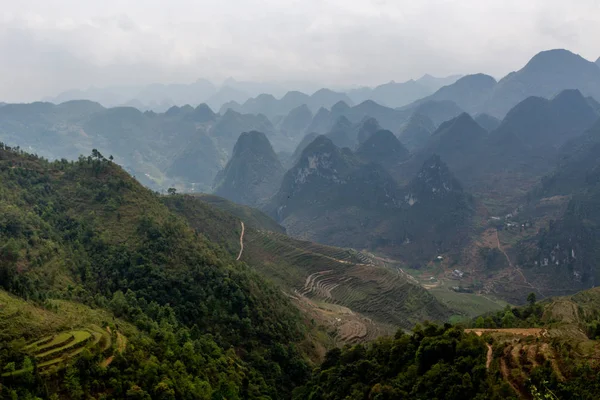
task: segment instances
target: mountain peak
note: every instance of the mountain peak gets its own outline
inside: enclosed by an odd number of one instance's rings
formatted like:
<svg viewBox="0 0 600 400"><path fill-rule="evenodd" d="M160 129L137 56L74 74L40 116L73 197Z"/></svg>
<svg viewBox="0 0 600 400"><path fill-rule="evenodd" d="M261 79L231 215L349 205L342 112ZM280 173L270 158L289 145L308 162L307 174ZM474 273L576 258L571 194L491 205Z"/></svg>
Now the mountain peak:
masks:
<svg viewBox="0 0 600 400"><path fill-rule="evenodd" d="M564 49L553 49L540 52L533 56L529 62L525 65L524 69L530 69L534 70L545 69L568 69L579 64L586 64L590 62L579 55Z"/></svg>
<svg viewBox="0 0 600 400"><path fill-rule="evenodd" d="M405 145L409 150L414 151L423 147L436 128L434 122L428 117L418 112L414 112L408 121L401 126L398 136L403 145Z"/></svg>
<svg viewBox="0 0 600 400"><path fill-rule="evenodd" d="M481 73L476 73L478 74L473 74L467 75L458 79L455 84L459 86L464 85L472 85L477 84L475 85L493 86L497 83L496 79L489 75Z"/></svg>
<svg viewBox="0 0 600 400"><path fill-rule="evenodd" d="M213 110L205 103L201 103L194 109L197 111L205 112L209 112L213 114L214 114Z"/></svg>
<svg viewBox="0 0 600 400"><path fill-rule="evenodd" d="M598 115L588 100L576 89L569 89L561 92L551 100L540 97L532 96L522 101L511 109L507 114L494 136L501 137L508 135L515 137L531 148L559 147L569 140L581 134L598 119Z"/></svg>
<svg viewBox="0 0 600 400"><path fill-rule="evenodd" d="M501 123L501 121L497 118L485 113L479 113L474 119L478 124L489 132L491 132L497 128Z"/></svg>
<svg viewBox="0 0 600 400"><path fill-rule="evenodd" d="M299 91L288 91L281 99L280 101L285 104L302 104L307 102L310 98L308 95Z"/></svg>
<svg viewBox="0 0 600 400"><path fill-rule="evenodd" d="M238 117L242 115L241 113L236 111L231 108L228 108L223 115L223 118L227 118L229 119Z"/></svg>
<svg viewBox="0 0 600 400"><path fill-rule="evenodd" d="M470 114L463 112L458 116L451 120L445 122L440 125L433 135L447 134L447 132L457 133L471 132L480 133L484 133L480 125L472 118Z"/></svg>
<svg viewBox="0 0 600 400"><path fill-rule="evenodd" d="M321 88L312 94L311 97L321 96L326 95L337 95L341 93L339 93L327 88Z"/></svg>
<svg viewBox="0 0 600 400"><path fill-rule="evenodd" d="M506 76L500 81L485 106L485 111L497 117L503 117L520 102L532 95L549 99L555 96L564 89L578 89L586 96L600 96L600 68L592 62L585 59L579 55L563 49L556 49L539 52L521 69Z"/></svg>
<svg viewBox="0 0 600 400"><path fill-rule="evenodd" d="M313 114L309 108L305 103L301 105L292 109L285 117L282 121L280 126L282 130L286 132L290 137L290 133L291 134L295 135L303 133L305 129L309 126L313 118Z"/></svg>
<svg viewBox="0 0 600 400"><path fill-rule="evenodd" d="M497 81L491 76L479 73L464 76L457 80L453 83L442 87L432 95L418 101L417 105L429 100L440 101L450 100L454 102L462 109L468 112L476 113L487 100L497 84Z"/></svg>
<svg viewBox="0 0 600 400"><path fill-rule="evenodd" d="M252 131L248 132L243 132L239 137L234 147L233 154L234 156L239 153L248 149L256 150L260 151L269 149L270 147L272 151L271 145L268 139L264 133L257 131Z"/></svg>
<svg viewBox="0 0 600 400"><path fill-rule="evenodd" d="M333 141L324 135L319 135L304 149L296 164L286 174L283 185L291 192L293 192L306 183L314 178L334 183L341 183L343 180L342 176L353 166L352 158L346 157L344 153L333 143Z"/></svg>
<svg viewBox="0 0 600 400"><path fill-rule="evenodd" d="M552 102L559 105L567 105L572 102L587 103L586 99L581 92L577 89L567 89L562 91L553 98Z"/></svg>
<svg viewBox="0 0 600 400"><path fill-rule="evenodd" d="M216 115L210 107L206 103L202 103L195 108L191 114L191 117L194 121L202 123L205 122L213 121L216 119Z"/></svg>
<svg viewBox="0 0 600 400"><path fill-rule="evenodd" d="M165 113L165 115L170 116L175 116L179 114L181 110L181 108L177 106L171 106Z"/></svg>
<svg viewBox="0 0 600 400"><path fill-rule="evenodd" d="M451 193L463 192L462 186L450 171L448 167L436 153L428 159L427 158L417 176L413 179L409 185L410 190L407 196L409 203L413 203L417 201L421 201L432 200L446 197Z"/></svg>
<svg viewBox="0 0 600 400"><path fill-rule="evenodd" d="M385 166L389 166L396 165L404 160L408 157L409 153L408 151L391 131L387 130L379 130L373 134L359 147L356 153L358 156L367 161L379 163Z"/></svg>
<svg viewBox="0 0 600 400"><path fill-rule="evenodd" d="M235 202L252 206L260 206L266 203L267 199L274 194L282 178L284 171L282 166L265 134L257 131L241 133L236 143L231 157L224 169L217 174L214 185L214 193Z"/></svg>
<svg viewBox="0 0 600 400"><path fill-rule="evenodd" d="M336 120L332 128L332 130L341 129L345 129L353 127L351 122L348 118L344 116L339 116Z"/></svg>
<svg viewBox="0 0 600 400"><path fill-rule="evenodd" d="M371 117L367 117L363 119L359 127L357 137L359 145L363 143L373 134L378 131L382 129L379 123L375 118Z"/></svg>
<svg viewBox="0 0 600 400"><path fill-rule="evenodd" d="M353 149L356 145L356 138L354 135L353 124L344 116L339 116L327 135L333 142L337 147L342 148L347 147Z"/></svg>
<svg viewBox="0 0 600 400"><path fill-rule="evenodd" d="M331 107L331 112L336 114L340 114L344 112L350 108L350 107L347 103L342 100L340 100Z"/></svg>
<svg viewBox="0 0 600 400"><path fill-rule="evenodd" d="M307 145L302 153L302 159L308 155L315 153L322 152L326 152L339 150L334 144L332 140L325 135L318 135L311 143Z"/></svg>

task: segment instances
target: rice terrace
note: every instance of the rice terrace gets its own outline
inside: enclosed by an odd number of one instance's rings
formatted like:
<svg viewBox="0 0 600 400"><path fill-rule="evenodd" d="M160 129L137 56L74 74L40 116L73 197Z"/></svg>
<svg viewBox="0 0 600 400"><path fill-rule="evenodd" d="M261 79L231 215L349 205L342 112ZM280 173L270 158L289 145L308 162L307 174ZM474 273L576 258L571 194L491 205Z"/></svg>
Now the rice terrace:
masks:
<svg viewBox="0 0 600 400"><path fill-rule="evenodd" d="M108 356L100 365L107 368L113 358L112 351L113 335L117 340L117 350L122 352L123 348L118 343L124 341L123 337L117 332L113 334L110 328L104 329L94 325L90 327L61 332L38 339L28 344L21 349L25 356L35 359L38 371L41 373L51 373L66 366L69 361L74 359L86 350L94 354L100 353ZM33 365L18 370L2 373L2 377L16 376L33 369Z"/></svg>

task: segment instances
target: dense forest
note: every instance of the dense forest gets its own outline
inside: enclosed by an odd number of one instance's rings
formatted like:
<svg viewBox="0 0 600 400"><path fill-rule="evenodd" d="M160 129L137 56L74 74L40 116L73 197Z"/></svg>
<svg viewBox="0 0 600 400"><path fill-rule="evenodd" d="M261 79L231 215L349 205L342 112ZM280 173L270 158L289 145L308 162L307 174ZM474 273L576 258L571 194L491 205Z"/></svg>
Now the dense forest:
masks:
<svg viewBox="0 0 600 400"><path fill-rule="evenodd" d="M512 389L495 375L488 375L486 369L486 345L484 340L473 334L464 334L463 329L449 325L441 326L427 324L416 327L410 335L399 330L395 337L381 338L367 345L358 345L330 351L322 364L315 372L307 385L296 390L295 397L299 399L404 399L504 399L515 398Z"/></svg>
<svg viewBox="0 0 600 400"><path fill-rule="evenodd" d="M35 358L25 357L24 344L52 331L24 329L3 322L0 361L3 371L0 398L136 398L187 399L286 398L293 388L305 381L310 371L308 356L300 349L306 333L298 312L276 288L266 283L243 264L235 262L225 251L198 234L164 207L157 196L140 185L117 166L97 152L73 162L61 161L49 162L3 146L0 150L0 243L0 283L3 289L44 309L52 310L58 300L81 303L91 309L107 309L119 320L97 321L118 330L121 319L131 325L128 349L117 355L108 368L98 366L103 354L84 351L75 363L64 369L38 371ZM17 311L11 318L29 317L34 325L36 315L24 316Z"/></svg>

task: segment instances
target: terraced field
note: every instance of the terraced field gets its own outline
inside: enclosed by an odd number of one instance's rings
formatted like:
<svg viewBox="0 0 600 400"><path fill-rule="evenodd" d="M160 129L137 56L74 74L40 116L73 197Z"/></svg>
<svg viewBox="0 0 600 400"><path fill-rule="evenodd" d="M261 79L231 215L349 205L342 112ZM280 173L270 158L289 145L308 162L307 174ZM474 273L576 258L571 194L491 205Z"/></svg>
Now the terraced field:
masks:
<svg viewBox="0 0 600 400"><path fill-rule="evenodd" d="M450 310L398 268L397 262L350 249L339 248L291 238L278 230L270 229L268 224L250 224L242 214L231 215L217 210L202 202L202 198L183 196L165 200L172 210L185 217L192 227L213 241L222 245L235 257L240 253L241 220L245 225L243 241L244 247L240 259L280 286L283 291L294 299L299 308L316 320L335 330L337 337L346 341L363 340L392 332L399 327L412 328L415 323L425 320L436 321L446 321L452 314ZM355 315L350 319L343 310L349 310Z"/></svg>
<svg viewBox="0 0 600 400"><path fill-rule="evenodd" d="M306 297L312 300L346 307L378 322L395 326L409 328L419 321L426 320L445 320L449 314L448 310L422 288L414 284L402 273L381 266L381 262L368 255L352 250L325 246L310 242L296 240L282 234L262 231L251 231L246 233L245 248L242 260L266 270L265 273L292 290L294 296ZM362 328L353 323L345 327L345 331L355 331L357 337L363 336L367 337L369 333L362 334Z"/></svg>
<svg viewBox="0 0 600 400"><path fill-rule="evenodd" d="M543 342L520 339L515 341L511 344L505 346L499 361L500 371L505 381L509 383L513 389L523 397L527 397L528 391L526 388L526 382L534 368L544 365L548 361L559 379L564 379L561 370L555 350L551 347L549 343Z"/></svg>
<svg viewBox="0 0 600 400"><path fill-rule="evenodd" d="M589 362L599 359L600 349L597 342L588 339L576 324L562 322L549 328L532 328L466 329L465 332L484 336L491 345L488 355L487 368L500 373L502 377L520 397L527 399L531 398L531 393L528 387L528 381L534 369L541 366L548 365L553 369L558 381L564 381L566 372L574 361L572 358L564 358L561 353L565 346L578 350L570 354L579 359L585 359ZM556 301L548 306L547 312L553 313ZM567 303L566 299L561 302Z"/></svg>
<svg viewBox="0 0 600 400"><path fill-rule="evenodd" d="M112 341L110 332L97 326L93 325L88 327L79 329L61 332L56 334L39 339L23 347L22 352L33 360L41 373L48 373L53 372L65 366L69 361L74 359L86 349L94 353L100 353L108 351L111 347ZM11 373L7 373L2 376L18 375L26 371L24 370L18 370Z"/></svg>
<svg viewBox="0 0 600 400"><path fill-rule="evenodd" d="M333 340L332 345L338 345L358 343L373 340L380 336L389 335L393 335L397 329L394 326L373 321L372 319L353 311L346 307L322 301L312 300L306 297L297 295L289 295L297 306L310 318L321 325L327 328Z"/></svg>

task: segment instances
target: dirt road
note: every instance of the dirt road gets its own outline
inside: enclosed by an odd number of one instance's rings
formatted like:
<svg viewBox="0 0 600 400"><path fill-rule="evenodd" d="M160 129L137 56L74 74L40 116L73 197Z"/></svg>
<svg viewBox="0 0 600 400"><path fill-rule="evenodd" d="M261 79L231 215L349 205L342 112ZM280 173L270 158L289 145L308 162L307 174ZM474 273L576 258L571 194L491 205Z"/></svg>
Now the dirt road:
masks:
<svg viewBox="0 0 600 400"><path fill-rule="evenodd" d="M535 328L497 328L499 329L491 328L477 328L473 329L465 329L466 334L472 332L481 337L484 333L503 333L515 335L526 336L535 336L539 337L542 336L546 336L547 331L545 329Z"/></svg>
<svg viewBox="0 0 600 400"><path fill-rule="evenodd" d="M522 278L525 284L530 287L536 291L543 297L545 297L541 291L527 280L527 279L523 273L520 268L519 268L513 264L510 258L503 248L500 243L499 237L498 230L496 230L496 236L497 246L498 250L502 252L504 255L508 263L510 268L516 271Z"/></svg>
<svg viewBox="0 0 600 400"><path fill-rule="evenodd" d="M244 249L244 245L243 241L245 230L244 222L240 221L242 230L241 232L240 239L240 251L236 259L236 260L240 260L241 257Z"/></svg>

